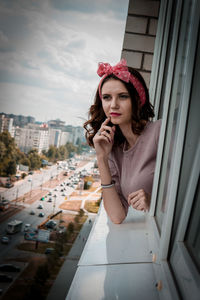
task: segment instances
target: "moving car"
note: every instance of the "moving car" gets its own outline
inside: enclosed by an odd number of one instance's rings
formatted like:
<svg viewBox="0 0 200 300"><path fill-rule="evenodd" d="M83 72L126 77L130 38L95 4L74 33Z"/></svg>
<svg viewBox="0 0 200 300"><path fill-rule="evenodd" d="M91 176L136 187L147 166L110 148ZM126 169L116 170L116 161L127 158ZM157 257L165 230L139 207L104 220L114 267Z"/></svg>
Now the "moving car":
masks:
<svg viewBox="0 0 200 300"><path fill-rule="evenodd" d="M24 231L25 232L27 232L30 228L31 224L25 224Z"/></svg>
<svg viewBox="0 0 200 300"><path fill-rule="evenodd" d="M7 236L3 236L2 238L1 236L1 243L4 244L8 244L10 240Z"/></svg>
<svg viewBox="0 0 200 300"><path fill-rule="evenodd" d="M44 213L40 213L39 212L38 217L44 217L45 214Z"/></svg>
<svg viewBox="0 0 200 300"><path fill-rule="evenodd" d="M32 209L30 212L30 215L35 215L35 213Z"/></svg>
<svg viewBox="0 0 200 300"><path fill-rule="evenodd" d="M38 209L43 209L43 208L42 204L39 204L37 208Z"/></svg>
<svg viewBox="0 0 200 300"><path fill-rule="evenodd" d="M19 272L20 271L20 267L18 266L16 266L12 264L1 264L0 267L0 271L2 271L7 272L5 271L10 272Z"/></svg>

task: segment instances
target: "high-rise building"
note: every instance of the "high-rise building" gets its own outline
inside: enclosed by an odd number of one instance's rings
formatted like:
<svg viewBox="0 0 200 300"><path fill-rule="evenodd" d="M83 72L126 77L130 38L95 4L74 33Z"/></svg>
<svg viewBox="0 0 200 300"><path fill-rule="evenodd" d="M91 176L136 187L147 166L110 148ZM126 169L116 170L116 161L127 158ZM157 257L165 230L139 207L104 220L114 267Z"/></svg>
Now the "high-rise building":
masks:
<svg viewBox="0 0 200 300"><path fill-rule="evenodd" d="M0 117L0 132L8 131L11 135L13 137L14 137L14 133L13 120L12 118L7 117L3 114L1 114Z"/></svg>
<svg viewBox="0 0 200 300"><path fill-rule="evenodd" d="M15 140L17 145L20 149L22 151L26 153L32 149L37 149L39 154L43 151L41 150L45 150L47 151L49 147L49 129L46 127L41 127L34 125L30 126L30 125L24 128L16 128L15 133Z"/></svg>

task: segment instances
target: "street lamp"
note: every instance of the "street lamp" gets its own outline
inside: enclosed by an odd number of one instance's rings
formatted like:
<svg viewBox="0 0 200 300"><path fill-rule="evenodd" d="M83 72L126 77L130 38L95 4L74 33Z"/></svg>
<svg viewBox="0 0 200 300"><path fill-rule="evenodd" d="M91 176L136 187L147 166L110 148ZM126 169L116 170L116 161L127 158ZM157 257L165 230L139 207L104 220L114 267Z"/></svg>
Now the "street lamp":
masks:
<svg viewBox="0 0 200 300"><path fill-rule="evenodd" d="M31 185L30 196L29 195L30 199L31 201L32 188L33 181L31 177L30 179L27 180L30 182L31 182Z"/></svg>
<svg viewBox="0 0 200 300"><path fill-rule="evenodd" d="M53 214L54 215L56 204L56 199L57 195L54 195L53 209L52 215Z"/></svg>
<svg viewBox="0 0 200 300"><path fill-rule="evenodd" d="M17 200L18 196L19 188L16 189L16 193L15 206L17 204Z"/></svg>
<svg viewBox="0 0 200 300"><path fill-rule="evenodd" d="M41 191L43 187L43 177L42 175L41 186Z"/></svg>

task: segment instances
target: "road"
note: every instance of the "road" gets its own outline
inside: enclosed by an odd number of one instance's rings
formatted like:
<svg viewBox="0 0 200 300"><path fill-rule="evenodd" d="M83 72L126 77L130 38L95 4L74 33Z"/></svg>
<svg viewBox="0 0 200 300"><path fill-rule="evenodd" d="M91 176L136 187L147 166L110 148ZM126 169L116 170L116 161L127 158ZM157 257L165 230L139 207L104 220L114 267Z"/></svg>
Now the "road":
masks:
<svg viewBox="0 0 200 300"><path fill-rule="evenodd" d="M24 235L23 228L26 223L30 224L32 228L37 228L37 226L51 214L56 212L61 209L59 207L62 202L65 201L65 197L71 194L74 190L74 188L68 186L64 186L66 190L64 192L66 196L63 197L63 192L61 192L62 186L58 185L55 189L44 187L42 187L42 190L52 194L47 196L44 201L37 200L31 204L24 203L25 208L19 212L1 223L0 232L0 236L4 236L6 232L7 223L15 219L23 221L23 227L21 232L9 236L10 238L10 243L6 245L4 244L0 244L0 250L1 262L8 256L10 251L18 244L23 241ZM56 174L57 177L57 167L54 166L54 168L50 168L50 172L45 172L42 174L36 174L32 175L32 189L36 187L40 186L41 182L38 180L41 178L50 178ZM29 179L27 179L18 186L18 190L23 191L30 191ZM84 169L89 172L93 166L93 162L88 162L85 166L79 167L73 172L72 171L70 175L75 172L78 172ZM10 200L12 199L13 191L14 187L16 190L15 186L8 191L8 195L10 195ZM40 217L37 215L41 212L44 212L44 217ZM40 203L44 207L41 209L37 208ZM35 215L31 215L30 212L32 209L35 213ZM49 198L51 198L53 202L48 202ZM68 181L66 178L66 182ZM64 170L60 169L62 170L60 172Z"/></svg>
<svg viewBox="0 0 200 300"><path fill-rule="evenodd" d="M3 189L0 193L1 197L8 200L12 201L21 196L35 188L42 185L45 182L59 175L63 170L64 169L58 169L56 164L46 169L41 170L43 171L36 172L32 175L29 175L25 177L25 179L15 183L14 187L13 187L9 189Z"/></svg>

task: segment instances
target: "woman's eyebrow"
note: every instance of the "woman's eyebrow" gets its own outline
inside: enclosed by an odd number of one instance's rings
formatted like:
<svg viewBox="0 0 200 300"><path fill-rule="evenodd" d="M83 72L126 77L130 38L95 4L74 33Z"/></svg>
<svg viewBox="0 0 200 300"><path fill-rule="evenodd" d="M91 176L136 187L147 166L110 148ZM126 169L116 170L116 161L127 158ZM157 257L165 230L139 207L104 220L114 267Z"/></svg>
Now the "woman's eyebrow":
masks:
<svg viewBox="0 0 200 300"><path fill-rule="evenodd" d="M129 93L127 92L122 92L118 93L118 95L129 95Z"/></svg>

